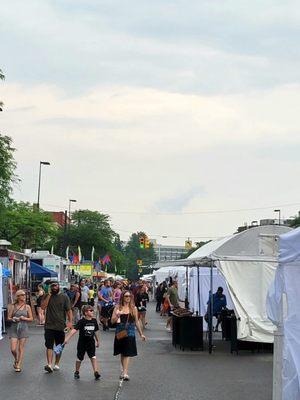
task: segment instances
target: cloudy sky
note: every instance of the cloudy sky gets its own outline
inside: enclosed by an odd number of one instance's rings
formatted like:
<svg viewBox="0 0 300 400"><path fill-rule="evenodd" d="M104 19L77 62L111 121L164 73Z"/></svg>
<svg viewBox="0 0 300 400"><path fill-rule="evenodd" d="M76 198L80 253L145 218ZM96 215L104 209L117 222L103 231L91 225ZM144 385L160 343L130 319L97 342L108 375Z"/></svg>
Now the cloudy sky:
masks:
<svg viewBox="0 0 300 400"><path fill-rule="evenodd" d="M196 240L232 234L243 222L275 217L274 208L280 208L284 217L295 215L300 209L299 177L300 167L300 55L299 50L300 6L298 1L260 0L184 0L42 0L11 0L0 5L0 66L7 78L0 84L0 98L6 105L0 116L1 133L13 137L21 183L15 190L15 198L36 203L39 160L51 161L51 166L43 168L41 205L45 210L67 210L69 198L77 199L76 208L87 208L111 214L112 227L125 239L134 231L142 230L164 244L183 244L184 238L192 237Z"/></svg>

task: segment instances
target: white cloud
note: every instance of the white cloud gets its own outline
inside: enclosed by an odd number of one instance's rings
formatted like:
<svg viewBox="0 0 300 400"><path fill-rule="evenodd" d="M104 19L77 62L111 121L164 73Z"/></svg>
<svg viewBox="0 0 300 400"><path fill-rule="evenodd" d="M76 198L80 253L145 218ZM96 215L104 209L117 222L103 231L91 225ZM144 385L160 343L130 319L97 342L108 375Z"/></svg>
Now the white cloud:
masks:
<svg viewBox="0 0 300 400"><path fill-rule="evenodd" d="M13 137L17 151L18 170L23 183L16 193L19 198L35 201L38 166L40 159L51 160L51 167L43 169L42 203L67 208L68 198L77 198L79 207L113 211L113 224L126 230L144 230L150 233L173 233L191 236L205 233L213 236L232 232L244 219L253 220L272 215L272 209L242 213L165 216L153 214L153 210L182 211L250 208L294 203L298 201L297 181L298 157L300 143L298 106L300 98L300 59L297 52L300 14L298 2L291 0L284 3L272 0L258 2L218 1L172 1L132 1L130 8L125 1L63 1L13 0L2 5L0 12L2 23L0 27L3 69L7 79L1 86L0 98L6 103L1 118L1 131ZM194 195L190 190L205 187L205 195ZM297 211L297 207L287 207L285 212L291 215ZM173 193L182 193L183 197L175 198ZM147 214L134 214L137 210ZM170 208L167 199L173 201ZM125 210L133 214L121 214Z"/></svg>

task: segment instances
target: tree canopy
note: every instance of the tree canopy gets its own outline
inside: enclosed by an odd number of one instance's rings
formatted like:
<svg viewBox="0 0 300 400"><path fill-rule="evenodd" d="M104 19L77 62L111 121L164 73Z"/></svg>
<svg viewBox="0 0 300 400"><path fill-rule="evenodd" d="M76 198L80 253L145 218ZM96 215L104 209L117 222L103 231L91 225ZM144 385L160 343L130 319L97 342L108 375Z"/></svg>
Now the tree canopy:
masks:
<svg viewBox="0 0 300 400"><path fill-rule="evenodd" d="M15 173L16 165L14 158L14 153L15 149L12 146L12 140L10 137L6 136L0 134L0 203L2 206L8 204L11 200L11 195L12 191L13 183L17 183L18 179Z"/></svg>

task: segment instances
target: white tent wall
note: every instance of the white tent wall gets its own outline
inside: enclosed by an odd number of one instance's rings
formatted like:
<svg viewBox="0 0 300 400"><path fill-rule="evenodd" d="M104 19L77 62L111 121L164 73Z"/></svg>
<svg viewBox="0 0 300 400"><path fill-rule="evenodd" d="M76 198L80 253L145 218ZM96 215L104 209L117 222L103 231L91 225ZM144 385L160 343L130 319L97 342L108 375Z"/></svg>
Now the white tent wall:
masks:
<svg viewBox="0 0 300 400"><path fill-rule="evenodd" d="M192 312L199 312L199 315L204 316L207 310L207 303L209 298L210 284L211 269L206 267L198 268L194 267L189 270L189 306ZM234 305L229 292L227 288L227 285L225 280L221 273L217 268L213 268L213 292L214 294L219 286L223 287L223 292L226 296L228 309L234 309ZM200 313L199 311L199 306L198 285L197 281L199 276L199 284L200 306ZM198 276L198 269L200 274Z"/></svg>
<svg viewBox="0 0 300 400"><path fill-rule="evenodd" d="M274 326L270 321L267 316L265 301L269 287L275 275L276 263L272 262L248 261L218 261L216 264L224 276L226 280L228 287L236 312L238 320L238 339L257 342L272 343L274 336Z"/></svg>
<svg viewBox="0 0 300 400"><path fill-rule="evenodd" d="M156 282L160 283L171 277L178 282L178 295L180 300L184 302L186 295L186 267L179 266L176 266L172 267L163 267L159 269L154 272Z"/></svg>
<svg viewBox="0 0 300 400"><path fill-rule="evenodd" d="M291 232L280 236L279 241L279 266L276 271L275 278L270 287L267 299L267 306L269 318L278 326L277 340L274 344L273 399L288 400L300 400L300 310L299 306L300 286L300 227ZM285 301L288 303L285 311ZM281 340L283 338L283 352ZM283 331L283 337L281 335Z"/></svg>

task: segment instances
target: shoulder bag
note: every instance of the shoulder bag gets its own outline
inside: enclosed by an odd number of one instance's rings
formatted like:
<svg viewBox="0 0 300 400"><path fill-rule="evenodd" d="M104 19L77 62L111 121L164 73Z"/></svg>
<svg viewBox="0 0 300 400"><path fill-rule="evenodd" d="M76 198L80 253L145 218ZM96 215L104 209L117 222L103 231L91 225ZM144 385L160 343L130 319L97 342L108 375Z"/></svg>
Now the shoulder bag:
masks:
<svg viewBox="0 0 300 400"><path fill-rule="evenodd" d="M128 325L129 317L130 313L128 313L127 319L124 329L117 333L116 335L116 339L119 340L124 339L122 338L128 337L127 327Z"/></svg>

